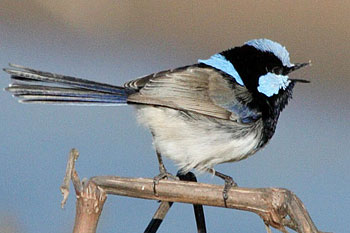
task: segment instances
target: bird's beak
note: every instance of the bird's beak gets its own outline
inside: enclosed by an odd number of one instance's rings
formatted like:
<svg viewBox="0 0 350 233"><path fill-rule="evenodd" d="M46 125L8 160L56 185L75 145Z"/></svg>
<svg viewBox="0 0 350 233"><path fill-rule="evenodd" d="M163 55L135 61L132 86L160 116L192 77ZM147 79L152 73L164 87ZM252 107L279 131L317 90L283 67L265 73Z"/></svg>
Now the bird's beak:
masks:
<svg viewBox="0 0 350 233"><path fill-rule="evenodd" d="M285 69L286 74L290 73L303 67L311 65L310 66L312 65L311 61L310 61L306 63L295 63L293 66L289 67L286 71Z"/></svg>
<svg viewBox="0 0 350 233"><path fill-rule="evenodd" d="M294 71L306 66L311 66L312 64L310 60L309 62L305 63L295 63L294 66L289 67L286 71L285 69L285 74L288 74ZM289 79L295 82L308 83L310 83L310 81L301 79Z"/></svg>

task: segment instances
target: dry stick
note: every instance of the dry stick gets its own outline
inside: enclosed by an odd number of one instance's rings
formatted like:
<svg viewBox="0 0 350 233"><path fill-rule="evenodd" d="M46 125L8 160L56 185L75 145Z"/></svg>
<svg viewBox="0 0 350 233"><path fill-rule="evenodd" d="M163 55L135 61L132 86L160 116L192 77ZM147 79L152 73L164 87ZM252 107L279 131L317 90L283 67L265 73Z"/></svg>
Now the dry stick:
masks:
<svg viewBox="0 0 350 233"><path fill-rule="evenodd" d="M74 162L77 157L77 152L72 150L69 161L67 165L67 171L62 188L65 199L69 191L67 183L67 179L71 178L75 188L77 196L77 209L74 233L95 233L99 217L104 203L106 199L106 194L112 194L140 198L158 200L165 202L177 202L224 207L224 202L222 198L222 186L201 183L167 180L161 180L157 186L157 196L154 195L153 188L153 179L137 178L127 178L112 176L101 176L91 178L87 184L81 184L78 176L74 167ZM283 232L288 232L284 227L288 227L300 233L320 233L315 226L303 204L295 194L288 190L280 188L231 188L228 193L229 197L226 202L228 208L243 210L253 212L259 215L267 226L275 227Z"/></svg>
<svg viewBox="0 0 350 233"><path fill-rule="evenodd" d="M67 165L66 172L63 183L60 188L63 195L63 199L60 205L63 207L68 197L69 191L69 180L72 180L75 190L77 199L76 206L76 211L75 222L74 226L73 233L95 233L100 215L102 213L102 209L107 197L105 192L99 187L94 183L89 181L81 183L77 173L75 169L75 162L79 155L78 150L72 149L69 157Z"/></svg>
<svg viewBox="0 0 350 233"><path fill-rule="evenodd" d="M204 206L200 205L193 204L193 206L196 222L197 228L197 232L200 233L206 233L206 227L204 213L203 207ZM178 174L180 180L184 180L188 181L197 182L196 176L191 172L188 172L188 173L184 175Z"/></svg>
<svg viewBox="0 0 350 233"><path fill-rule="evenodd" d="M290 227L298 232L308 233L310 232L315 233L319 232L314 224L305 208L301 202L291 191L280 188L231 188L229 191L229 197L227 200L227 208L231 208L253 212L259 215L266 224L287 233L285 227ZM224 202L222 198L222 186L199 183L168 180L161 180L157 186L158 197L153 194L153 180L142 178L127 178L112 176L100 176L89 179L103 189L108 194L112 194L140 198L158 200L170 202L179 202L220 207L224 207ZM290 220L286 220L289 215Z"/></svg>
<svg viewBox="0 0 350 233"><path fill-rule="evenodd" d="M173 203L174 202L161 202L159 207L153 217L149 224L144 232L145 233L156 233L159 227ZM202 205L193 205L196 222L197 228L197 232L200 233L206 233L206 228L205 224L204 213ZM181 179L179 180L197 182L197 180L195 176L192 172L190 172L186 174L182 174L178 173L177 176Z"/></svg>
<svg viewBox="0 0 350 233"><path fill-rule="evenodd" d="M158 229L166 215L170 208L173 204L173 202L161 202L157 210L152 219L145 230L144 233L153 233L157 232Z"/></svg>
<svg viewBox="0 0 350 233"><path fill-rule="evenodd" d="M81 191L82 189L80 182L80 180L74 180L77 178L79 179L75 171L75 162L78 158L79 157L79 153L76 149L72 149L70 152L67 164L66 171L62 185L60 187L61 192L63 196L63 199L61 203L61 207L63 208L68 198L69 193L69 189L70 181L72 180L73 182L74 185L77 185L76 190L77 190ZM72 179L72 174L76 178Z"/></svg>
<svg viewBox="0 0 350 233"><path fill-rule="evenodd" d="M102 209L107 197L105 192L93 183L93 182L89 182L83 185L83 191L77 195L76 210L75 224L74 225L73 233L95 233L100 216L102 212Z"/></svg>

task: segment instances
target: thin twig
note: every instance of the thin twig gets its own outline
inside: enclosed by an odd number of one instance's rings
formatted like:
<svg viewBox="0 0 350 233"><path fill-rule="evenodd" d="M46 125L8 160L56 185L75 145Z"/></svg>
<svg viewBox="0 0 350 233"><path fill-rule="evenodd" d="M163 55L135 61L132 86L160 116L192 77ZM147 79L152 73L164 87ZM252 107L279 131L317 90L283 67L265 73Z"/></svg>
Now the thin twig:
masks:
<svg viewBox="0 0 350 233"><path fill-rule="evenodd" d="M166 215L173 203L174 202L161 202L157 210L152 219L145 230L144 233L156 233L159 228L162 222Z"/></svg>
<svg viewBox="0 0 350 233"><path fill-rule="evenodd" d="M265 228L267 232L268 233L272 233L271 229L269 225L265 224Z"/></svg>
<svg viewBox="0 0 350 233"><path fill-rule="evenodd" d="M100 215L102 213L102 209L107 197L106 194L101 187L98 186L94 183L89 181L87 182L81 182L75 168L75 162L79 155L78 150L72 149L70 153L63 182L60 188L63 196L63 199L61 203L62 209L66 202L69 194L69 181L72 180L75 190L77 199L76 204L76 211L75 222L74 226L73 233L95 233Z"/></svg>
<svg viewBox="0 0 350 233"><path fill-rule="evenodd" d="M61 202L61 207L63 208L68 198L69 192L70 181L73 180L73 183L76 184L80 184L80 181L76 182L77 176L75 170L75 162L79 156L79 152L75 149L72 149L70 152L66 168L66 171L62 185L60 187L61 192L63 196L63 200ZM83 188L79 187L75 187L76 190L80 190ZM72 180L72 175L74 176Z"/></svg>
<svg viewBox="0 0 350 233"><path fill-rule="evenodd" d="M197 232L200 233L206 233L206 227L204 213L203 206L201 205L193 204L193 206L196 222L197 228ZM195 182L197 182L196 176L191 172L189 172L184 175L182 174L178 174L180 180Z"/></svg>

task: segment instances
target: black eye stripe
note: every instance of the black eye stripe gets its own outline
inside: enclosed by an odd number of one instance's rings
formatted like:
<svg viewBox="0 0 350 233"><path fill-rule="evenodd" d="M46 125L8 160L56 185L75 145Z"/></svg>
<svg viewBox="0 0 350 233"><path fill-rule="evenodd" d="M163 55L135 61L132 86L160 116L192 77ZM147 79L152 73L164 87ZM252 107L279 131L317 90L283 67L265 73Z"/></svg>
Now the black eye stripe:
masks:
<svg viewBox="0 0 350 233"><path fill-rule="evenodd" d="M272 68L271 71L273 73L278 75L282 75L284 72L284 71L283 67L276 66Z"/></svg>
<svg viewBox="0 0 350 233"><path fill-rule="evenodd" d="M247 45L243 45L245 46L237 47L225 51L221 53L224 57L232 63L235 68L242 79L246 87L251 90L255 91L258 85L258 78L263 75L267 74L268 72L275 73L283 73L283 65L281 60L272 52L264 51L259 50L254 47ZM280 67L282 70L277 70L274 72L271 70L275 67Z"/></svg>

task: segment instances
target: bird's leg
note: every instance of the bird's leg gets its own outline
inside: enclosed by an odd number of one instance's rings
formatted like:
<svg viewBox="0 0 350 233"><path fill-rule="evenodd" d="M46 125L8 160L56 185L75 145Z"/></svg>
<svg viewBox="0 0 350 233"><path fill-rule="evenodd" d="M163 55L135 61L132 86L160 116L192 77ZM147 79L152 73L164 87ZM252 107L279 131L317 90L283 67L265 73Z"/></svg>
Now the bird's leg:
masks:
<svg viewBox="0 0 350 233"><path fill-rule="evenodd" d="M156 152L159 166L160 176L162 173L164 177L166 176L167 172L165 167L163 161L161 154L157 151Z"/></svg>
<svg viewBox="0 0 350 233"><path fill-rule="evenodd" d="M224 188L223 191L223 197L225 205L226 207L226 201L228 198L228 192L231 187L237 187L237 183L229 176L222 173L218 172L211 168L210 167L209 172L210 172L216 176L224 180L225 182Z"/></svg>
<svg viewBox="0 0 350 233"><path fill-rule="evenodd" d="M156 185L158 184L160 180L165 179L174 179L174 180L178 179L178 178L170 173L168 173L164 165L161 155L157 150L156 152L157 156L159 165L159 174L153 178L153 190L155 195L157 195L156 189Z"/></svg>

